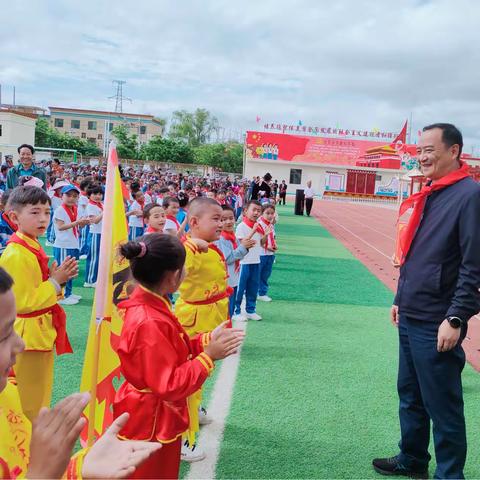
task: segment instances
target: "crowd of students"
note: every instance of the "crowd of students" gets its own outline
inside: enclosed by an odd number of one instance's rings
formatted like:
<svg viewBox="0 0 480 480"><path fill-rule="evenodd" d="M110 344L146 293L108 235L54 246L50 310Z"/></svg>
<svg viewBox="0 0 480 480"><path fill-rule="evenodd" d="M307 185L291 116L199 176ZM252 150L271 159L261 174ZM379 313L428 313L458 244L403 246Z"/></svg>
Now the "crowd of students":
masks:
<svg viewBox="0 0 480 480"><path fill-rule="evenodd" d="M276 252L275 225L278 220L274 198L249 199L246 184L184 176L158 176L158 172L142 173L135 179L123 174L125 206L129 227L129 240L119 248L122 256L129 260L136 287L130 297L118 306L126 311L118 349L124 382L115 396L114 415L120 422L113 427L120 439L162 444L159 450L143 442L135 461L123 466L120 475L138 478L177 478L180 460L199 461L205 457L195 440L200 425L212 421L202 404L202 386L214 369L215 362L237 352L245 334L231 323L263 319L256 311L257 300L269 302L268 287ZM96 287L103 208L103 183L102 170L95 175L65 175L61 178L52 178L47 192L37 179L25 177L16 188L2 195L0 237L5 248L0 258L1 275L14 279L0 293L13 292L17 311L13 329L12 316L0 319L11 326L7 337L16 345L7 356L0 341L1 375L6 386L6 376L14 374L19 401L16 406L26 424L39 418L50 404L53 381L54 347L58 356L72 351L66 329L67 316L61 306L77 304L82 298L73 292L72 281L78 274L78 260L87 261L84 287ZM7 472L25 475L28 468L28 449L9 438L0 442L0 466ZM39 241L47 233L55 258L51 264ZM0 429L13 429L12 422L3 417L2 403L7 397L0 392ZM6 458L3 451L8 448L13 453ZM70 418L79 418L77 408ZM78 461L72 469L83 468ZM129 442L134 451L136 443Z"/></svg>

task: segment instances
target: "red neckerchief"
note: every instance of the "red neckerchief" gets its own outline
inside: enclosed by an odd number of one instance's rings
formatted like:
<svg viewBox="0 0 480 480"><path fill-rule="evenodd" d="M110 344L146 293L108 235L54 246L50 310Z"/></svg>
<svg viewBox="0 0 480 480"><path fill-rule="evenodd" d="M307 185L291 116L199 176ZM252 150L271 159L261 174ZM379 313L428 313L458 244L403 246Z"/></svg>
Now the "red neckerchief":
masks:
<svg viewBox="0 0 480 480"><path fill-rule="evenodd" d="M57 303L50 308L45 310L44 313L51 312L53 325L57 332L57 337L55 341L57 355L60 355L64 353L73 353L73 352L66 330L66 314L60 305ZM30 245L24 240L14 233L8 243L15 243L20 245L36 256L42 275L42 281L44 282L48 280L50 276L50 272L48 264L49 258L37 240L38 249L36 249ZM30 312L33 314L36 312Z"/></svg>
<svg viewBox="0 0 480 480"><path fill-rule="evenodd" d="M225 239L231 242L232 245L234 250L238 247L237 239L234 232L222 231L221 236ZM234 270L237 274L238 273L240 269L240 261L236 259L234 266Z"/></svg>
<svg viewBox="0 0 480 480"><path fill-rule="evenodd" d="M249 228L253 229L253 227L255 224L255 222L249 219L245 216L244 215L242 220ZM263 236L265 232L262 226L258 224L257 225L256 232Z"/></svg>
<svg viewBox="0 0 480 480"><path fill-rule="evenodd" d="M175 223L176 227L177 227L177 231L180 230L180 224L176 218L175 216L171 215L166 215L166 218L170 220Z"/></svg>
<svg viewBox="0 0 480 480"><path fill-rule="evenodd" d="M154 229L150 226L147 227L149 228L147 228L145 233L162 233Z"/></svg>
<svg viewBox="0 0 480 480"><path fill-rule="evenodd" d="M88 203L92 205L96 206L102 210L103 212L103 206L102 202L96 202L92 200L90 200L90 198Z"/></svg>
<svg viewBox="0 0 480 480"><path fill-rule="evenodd" d="M277 246L273 229L272 230L268 235L266 241L265 247L265 251L270 248L270 249L275 250L277 249ZM267 227L271 225L271 222L264 218L265 217L260 217L260 223L261 221L264 226L264 230L266 231Z"/></svg>
<svg viewBox="0 0 480 480"><path fill-rule="evenodd" d="M53 196L54 196L61 199L62 197L62 195L56 190L54 190L54 192Z"/></svg>
<svg viewBox="0 0 480 480"><path fill-rule="evenodd" d="M413 211L406 227L402 230L399 238L401 255L400 264L403 265L407 256L412 243L421 221L425 204L428 197L434 192L456 183L461 180L470 176L469 171L469 167L466 163L461 161L460 168L448 174L435 183L429 185L425 185L420 192L412 195L402 202L399 211L398 220L409 209L413 207Z"/></svg>
<svg viewBox="0 0 480 480"><path fill-rule="evenodd" d="M4 211L3 213L2 211L1 216L4 221L9 227L13 232L16 232L18 228L18 226L11 221L8 216Z"/></svg>
<svg viewBox="0 0 480 480"><path fill-rule="evenodd" d="M64 209L68 216L71 222L72 223L76 221L78 212L77 206L74 206L70 207L65 204L62 204L63 209ZM78 238L79 232L78 226L74 226L73 229L73 233L76 238Z"/></svg>

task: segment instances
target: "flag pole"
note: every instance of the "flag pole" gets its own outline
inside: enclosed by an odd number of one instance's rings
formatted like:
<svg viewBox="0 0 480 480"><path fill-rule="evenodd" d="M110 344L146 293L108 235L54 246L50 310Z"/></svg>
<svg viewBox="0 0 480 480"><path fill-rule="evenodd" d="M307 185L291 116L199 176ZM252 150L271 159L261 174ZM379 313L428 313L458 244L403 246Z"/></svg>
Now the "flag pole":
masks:
<svg viewBox="0 0 480 480"><path fill-rule="evenodd" d="M101 337L102 321L109 315L106 310L108 304L108 297L110 290L107 286L112 281L110 279L112 271L110 246L111 246L113 223L113 204L115 200L115 170L118 166L118 159L114 142L111 142L109 148L106 181L104 208L104 214L102 220L102 228L100 246L99 267L95 295L95 303L96 313L95 317L96 327L96 334L94 338L93 361L91 376L87 442L88 447L92 446L95 439L95 422L97 390Z"/></svg>

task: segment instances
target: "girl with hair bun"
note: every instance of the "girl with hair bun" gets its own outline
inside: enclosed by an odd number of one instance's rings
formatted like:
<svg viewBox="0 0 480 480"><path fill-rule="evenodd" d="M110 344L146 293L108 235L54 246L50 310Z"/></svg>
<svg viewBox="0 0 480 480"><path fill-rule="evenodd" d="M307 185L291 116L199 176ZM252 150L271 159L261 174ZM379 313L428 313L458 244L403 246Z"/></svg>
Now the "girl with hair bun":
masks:
<svg viewBox="0 0 480 480"><path fill-rule="evenodd" d="M236 353L242 342L244 334L241 330L225 328L227 321L211 332L189 337L172 311L168 296L177 290L184 277L185 248L176 237L168 234L153 233L123 244L120 248L121 255L130 261L132 274L138 284L129 299L120 303L118 307L125 310L124 324L120 338L118 352L125 381L117 392L114 407L115 418L127 411L131 417L129 423L120 433L120 438L156 441L162 444L162 448L151 456L135 473L132 478L178 478L182 435L188 435L195 422L198 408L188 398L199 390L214 368L214 362Z"/></svg>

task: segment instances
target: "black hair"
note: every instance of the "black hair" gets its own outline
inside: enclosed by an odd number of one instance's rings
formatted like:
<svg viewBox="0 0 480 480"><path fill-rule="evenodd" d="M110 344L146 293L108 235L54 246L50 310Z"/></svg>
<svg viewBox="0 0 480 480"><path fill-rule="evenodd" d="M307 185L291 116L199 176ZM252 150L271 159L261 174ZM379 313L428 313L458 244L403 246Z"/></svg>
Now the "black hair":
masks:
<svg viewBox="0 0 480 480"><path fill-rule="evenodd" d="M159 189L159 193L162 194L168 193L169 191L170 190L166 187L163 187Z"/></svg>
<svg viewBox="0 0 480 480"><path fill-rule="evenodd" d="M3 171L6 171L10 168L6 165L1 165L0 169L3 173Z"/></svg>
<svg viewBox="0 0 480 480"><path fill-rule="evenodd" d="M264 203L262 206L262 213L269 209L273 209L275 212L276 208L275 205L271 203Z"/></svg>
<svg viewBox="0 0 480 480"><path fill-rule="evenodd" d="M174 197L165 197L163 200L163 206L166 210L172 203L178 203L179 205L179 201L178 198Z"/></svg>
<svg viewBox="0 0 480 480"><path fill-rule="evenodd" d="M35 150L33 146L28 144L21 144L17 149L17 151L19 154L22 148L27 148L31 151L32 155L35 153Z"/></svg>
<svg viewBox="0 0 480 480"><path fill-rule="evenodd" d="M5 208L6 204L7 206L8 200L12 191L12 189L6 189L2 194L0 198L0 203L2 203Z"/></svg>
<svg viewBox="0 0 480 480"><path fill-rule="evenodd" d="M157 207L162 209L164 208L156 203L149 203L143 210L143 218L145 219L149 219L150 215L152 210Z"/></svg>
<svg viewBox="0 0 480 480"><path fill-rule="evenodd" d="M4 269L0 267L0 294L6 293L8 291L12 288L13 284L13 279Z"/></svg>
<svg viewBox="0 0 480 480"><path fill-rule="evenodd" d="M222 210L225 211L231 211L235 216L235 211L230 205L224 204L226 205L221 205Z"/></svg>
<svg viewBox="0 0 480 480"><path fill-rule="evenodd" d="M81 191L85 192L88 188L93 182L91 177L88 178L90 179L86 179L81 182L79 186Z"/></svg>
<svg viewBox="0 0 480 480"><path fill-rule="evenodd" d="M463 138L461 133L455 125L447 123L436 123L424 127L423 132L434 129L438 129L442 130L442 141L447 148L449 148L455 144L459 145L459 150L458 159L459 161L462 152L463 146Z"/></svg>
<svg viewBox="0 0 480 480"><path fill-rule="evenodd" d="M103 194L104 192L103 188L100 184L96 183L90 183L87 188L87 190L86 192L88 197L93 194L99 194L99 193Z"/></svg>
<svg viewBox="0 0 480 480"><path fill-rule="evenodd" d="M251 205L255 205L261 207L262 207L262 204L257 200L250 200L245 204L244 209L245 211L248 210L249 206Z"/></svg>
<svg viewBox="0 0 480 480"><path fill-rule="evenodd" d="M16 210L23 209L25 206L29 205L46 204L51 205L51 200L47 193L41 188L32 186L20 186L13 189L10 195L7 206L7 210Z"/></svg>
<svg viewBox="0 0 480 480"><path fill-rule="evenodd" d="M268 182L269 181L273 178L272 177L270 173L266 173L263 177L264 180Z"/></svg>
<svg viewBox="0 0 480 480"><path fill-rule="evenodd" d="M179 206L183 208L184 207L188 205L189 199L188 195L185 192L181 191L177 194L178 203L179 201Z"/></svg>
<svg viewBox="0 0 480 480"><path fill-rule="evenodd" d="M133 194L140 190L140 183L137 181L132 181L130 187L132 194Z"/></svg>
<svg viewBox="0 0 480 480"><path fill-rule="evenodd" d="M120 246L120 254L130 261L130 266L133 277L141 284L147 287L153 287L159 284L162 280L166 272L172 272L182 268L185 261L185 248L177 237L167 234L157 233L153 233L137 238L137 240L128 242ZM143 244L145 247L145 255L142 255Z"/></svg>
<svg viewBox="0 0 480 480"><path fill-rule="evenodd" d="M226 191L224 189L220 189L219 191L218 189L217 195L220 194L226 195Z"/></svg>

